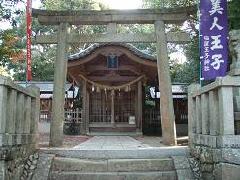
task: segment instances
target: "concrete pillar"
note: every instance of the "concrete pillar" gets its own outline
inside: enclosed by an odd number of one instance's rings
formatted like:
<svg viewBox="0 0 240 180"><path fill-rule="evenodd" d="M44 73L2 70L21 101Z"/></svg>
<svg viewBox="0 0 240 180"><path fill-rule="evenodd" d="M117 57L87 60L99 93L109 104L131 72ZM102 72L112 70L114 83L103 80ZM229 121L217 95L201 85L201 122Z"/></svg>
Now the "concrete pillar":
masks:
<svg viewBox="0 0 240 180"><path fill-rule="evenodd" d="M57 147L62 145L63 141L63 132L64 114L65 92L65 85L67 70L67 48L68 28L68 24L66 23L60 23L59 27L58 28L58 35L57 56L55 60L54 79L53 101L52 112L52 118L50 130L50 146Z"/></svg>
<svg viewBox="0 0 240 180"><path fill-rule="evenodd" d="M24 133L29 134L30 134L31 117L31 97L29 96L28 95L25 99L25 122L24 129Z"/></svg>
<svg viewBox="0 0 240 180"><path fill-rule="evenodd" d="M209 98L207 93L205 93L201 95L201 109L202 113L201 111L202 117L202 134L208 135L210 131L209 130Z"/></svg>
<svg viewBox="0 0 240 180"><path fill-rule="evenodd" d="M8 94L7 92L7 88L4 86L0 85L0 134L2 134L6 132L6 128L7 122L6 124L7 118L7 106L6 108L7 101L7 97L8 99L7 94ZM0 146L3 143L1 142ZM1 139L0 142L1 141L2 141Z"/></svg>
<svg viewBox="0 0 240 180"><path fill-rule="evenodd" d="M157 62L158 70L159 84L160 94L161 92L160 105L161 117L162 131L163 143L167 145L176 145L176 135L175 118L173 105L172 90L171 80L170 75L169 64L167 48L167 44L165 30L165 25L163 21L156 21L155 24L155 29L157 41L156 46L157 44Z"/></svg>
<svg viewBox="0 0 240 180"><path fill-rule="evenodd" d="M107 32L110 34L116 34L117 32L117 24L115 23L109 23L107 26Z"/></svg>
<svg viewBox="0 0 240 180"><path fill-rule="evenodd" d="M220 129L220 135L234 135L234 119L233 100L233 92L232 87L220 87L219 92L218 90L219 102L219 111Z"/></svg>
<svg viewBox="0 0 240 180"><path fill-rule="evenodd" d="M138 117L138 125L137 127L139 132L142 133L142 81L139 81L138 84L138 96L137 101Z"/></svg>
<svg viewBox="0 0 240 180"><path fill-rule="evenodd" d="M23 107L25 107L24 102L24 94L20 93L18 93L17 98L17 120L15 126L16 124L16 134L22 134L24 130L24 114Z"/></svg>
<svg viewBox="0 0 240 180"><path fill-rule="evenodd" d="M193 98L193 92L197 90L199 86L200 85L194 84L193 84L188 87L188 128L189 142L191 141L192 133L196 133L196 100L197 99Z"/></svg>
<svg viewBox="0 0 240 180"><path fill-rule="evenodd" d="M201 112L202 114L201 107L201 100L200 96L196 96L196 108L195 106L196 110L196 133L198 134L202 134L202 119Z"/></svg>
<svg viewBox="0 0 240 180"><path fill-rule="evenodd" d="M17 105L16 107L17 101L17 91L13 89L12 90L11 89L9 93L8 104L8 110L7 115L8 119L7 124L7 132L10 134L15 134L15 126L17 119L16 113L17 111Z"/></svg>
<svg viewBox="0 0 240 180"><path fill-rule="evenodd" d="M36 149L38 145L36 142L38 138L38 125L40 114L40 89L35 86L29 86L28 89L32 91L34 93L35 97L36 98L31 98L31 116L30 129L30 133L33 134L32 143L36 143L35 145Z"/></svg>
<svg viewBox="0 0 240 180"><path fill-rule="evenodd" d="M209 113L210 123L209 128L210 126L210 135L215 135L213 136L219 135L219 113L218 98L218 94L216 90L213 90L209 92L209 107L211 107L211 111Z"/></svg>

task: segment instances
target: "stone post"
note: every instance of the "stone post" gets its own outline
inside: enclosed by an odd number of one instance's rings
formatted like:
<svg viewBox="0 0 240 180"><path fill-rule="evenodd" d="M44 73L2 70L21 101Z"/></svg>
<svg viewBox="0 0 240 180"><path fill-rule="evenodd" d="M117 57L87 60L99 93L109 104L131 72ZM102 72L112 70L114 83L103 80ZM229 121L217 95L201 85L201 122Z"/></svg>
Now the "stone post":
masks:
<svg viewBox="0 0 240 180"><path fill-rule="evenodd" d="M159 87L161 95L160 100L161 121L162 127L162 131L163 143L167 145L176 145L176 135L175 118L173 105L172 90L171 80L170 75L169 64L167 48L167 44L165 30L165 25L163 21L156 21L155 24L155 30L157 42L157 63L158 71L159 83Z"/></svg>
<svg viewBox="0 0 240 180"><path fill-rule="evenodd" d="M16 118L17 105L16 107L17 101L17 91L12 89L9 93L8 104L8 112L7 117L8 115L7 128L7 132L10 134L15 134L16 130L15 125L16 127L16 122L15 124L17 117Z"/></svg>
<svg viewBox="0 0 240 180"><path fill-rule="evenodd" d="M16 125L16 133L18 134L22 134L24 131L24 120L25 122L23 109L24 105L24 94L20 93L17 96L17 115L18 123Z"/></svg>
<svg viewBox="0 0 240 180"><path fill-rule="evenodd" d="M30 89L32 93L34 93L35 96L36 97L31 99L31 115L30 119L31 117L30 124L30 134L31 134L35 137L32 137L32 143L35 143L35 146L37 149L38 143L36 143L39 134L38 133L38 125L40 114L40 89L35 86L29 86L28 89Z"/></svg>
<svg viewBox="0 0 240 180"><path fill-rule="evenodd" d="M220 135L234 135L234 118L233 99L233 91L232 87L221 87L218 92L219 100L219 111L220 129Z"/></svg>
<svg viewBox="0 0 240 180"><path fill-rule="evenodd" d="M219 104L218 96L218 92L215 90L211 90L209 93L209 107L211 107L211 110L209 114L210 122L210 135L217 136L215 135L219 135L219 108L218 104Z"/></svg>
<svg viewBox="0 0 240 180"><path fill-rule="evenodd" d="M196 96L196 107L195 105L196 111L195 109L196 115L196 123L197 121L196 126L196 133L198 134L202 134L202 117L201 104L201 100L200 96Z"/></svg>
<svg viewBox="0 0 240 180"><path fill-rule="evenodd" d="M55 60L54 81L53 99L52 114L52 118L50 130L50 146L57 147L62 145L63 141L63 131L64 115L65 93L65 85L67 70L67 48L68 28L68 24L66 23L60 23L59 27L58 28L58 35L57 56Z"/></svg>
<svg viewBox="0 0 240 180"><path fill-rule="evenodd" d="M7 118L7 106L6 108L7 100L7 87L6 87L2 85L0 85L0 133L1 135L5 133L6 132ZM0 145L2 145L2 142L1 143ZM2 141L2 137L1 140Z"/></svg>
<svg viewBox="0 0 240 180"><path fill-rule="evenodd" d="M188 87L188 130L189 142L190 146L192 143L192 141L193 135L191 135L196 133L196 99L192 97L193 93L194 92L200 89L200 85L196 84L193 84Z"/></svg>

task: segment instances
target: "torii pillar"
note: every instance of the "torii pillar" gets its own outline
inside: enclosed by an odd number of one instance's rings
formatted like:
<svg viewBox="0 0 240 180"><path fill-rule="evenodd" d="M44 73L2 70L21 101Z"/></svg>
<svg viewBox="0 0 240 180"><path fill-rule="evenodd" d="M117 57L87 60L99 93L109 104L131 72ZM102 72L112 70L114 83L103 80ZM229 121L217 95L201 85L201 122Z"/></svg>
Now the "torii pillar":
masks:
<svg viewBox="0 0 240 180"><path fill-rule="evenodd" d="M170 75L169 62L167 48L167 41L165 31L165 25L163 21L156 21L155 24L155 30L157 42L156 41L157 49L157 60L158 76L159 80L160 98L160 105L161 119L162 131L163 143L166 145L176 145L176 135L175 118L173 105L172 90L171 80Z"/></svg>
<svg viewBox="0 0 240 180"><path fill-rule="evenodd" d="M68 24L66 23L60 23L58 30L57 41L58 39L57 50L57 56L55 60L54 67L54 82L53 97L52 114L52 118L50 130L50 140L49 145L53 147L58 147L62 145L63 141L63 126L65 117L64 113L65 113L64 107L65 101L65 87L67 71L67 55L68 47L67 43L68 33Z"/></svg>

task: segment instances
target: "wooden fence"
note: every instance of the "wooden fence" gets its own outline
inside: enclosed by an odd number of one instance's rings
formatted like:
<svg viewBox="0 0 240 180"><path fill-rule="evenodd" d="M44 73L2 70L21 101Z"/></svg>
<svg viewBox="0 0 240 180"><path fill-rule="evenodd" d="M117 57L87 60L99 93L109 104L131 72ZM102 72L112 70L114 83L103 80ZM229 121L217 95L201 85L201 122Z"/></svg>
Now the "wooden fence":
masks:
<svg viewBox="0 0 240 180"><path fill-rule="evenodd" d="M82 121L82 111L78 109L68 109L66 110L65 111L65 123L81 123ZM40 121L44 121L47 122L51 121L52 117L51 113L50 111L42 110L40 112Z"/></svg>

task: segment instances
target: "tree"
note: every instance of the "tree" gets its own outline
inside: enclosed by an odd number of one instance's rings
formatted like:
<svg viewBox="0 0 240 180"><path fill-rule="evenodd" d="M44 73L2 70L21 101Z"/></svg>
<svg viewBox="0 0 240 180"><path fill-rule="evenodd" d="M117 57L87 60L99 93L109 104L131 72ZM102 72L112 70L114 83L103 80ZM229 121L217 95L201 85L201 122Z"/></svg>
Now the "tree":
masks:
<svg viewBox="0 0 240 180"><path fill-rule="evenodd" d="M181 0L175 1L177 0L143 0L143 6L146 8L164 8L181 7L188 7L194 5L198 3L198 0Z"/></svg>
<svg viewBox="0 0 240 180"><path fill-rule="evenodd" d="M233 29L240 29L240 2L239 0L233 0L228 3L228 8L229 22L229 26L230 30Z"/></svg>

